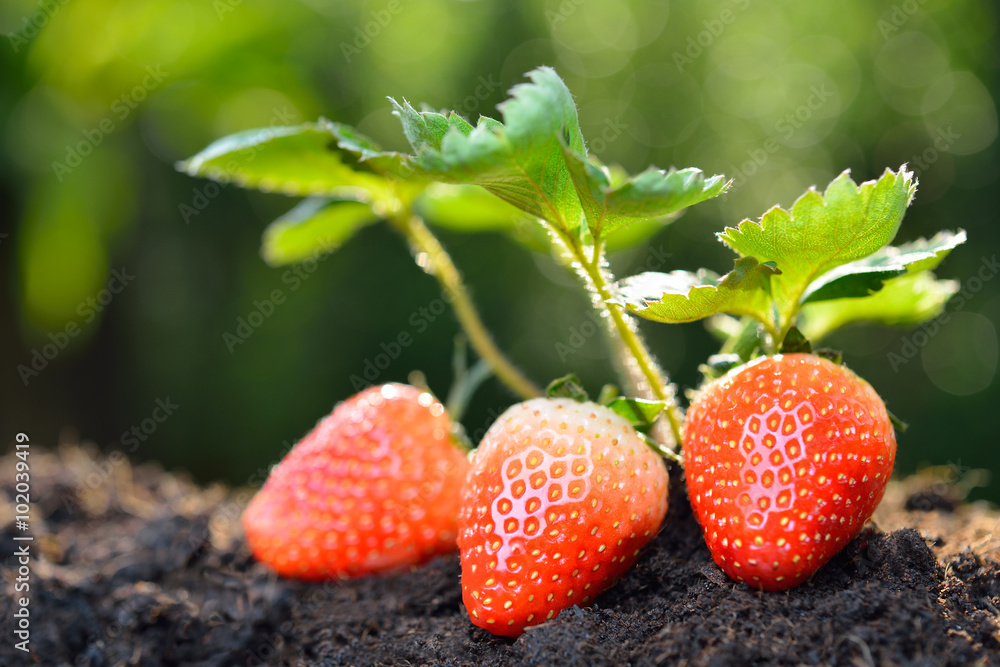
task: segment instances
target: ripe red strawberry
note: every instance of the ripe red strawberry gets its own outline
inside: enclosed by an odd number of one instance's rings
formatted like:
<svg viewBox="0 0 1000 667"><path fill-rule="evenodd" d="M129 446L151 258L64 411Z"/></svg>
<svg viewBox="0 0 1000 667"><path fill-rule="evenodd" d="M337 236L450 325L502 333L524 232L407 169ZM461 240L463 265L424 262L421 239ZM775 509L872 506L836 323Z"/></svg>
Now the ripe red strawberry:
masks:
<svg viewBox="0 0 1000 667"><path fill-rule="evenodd" d="M461 484L468 468L466 453L455 444L450 433L451 423L442 405L432 396L408 385L388 384L368 389L340 404L288 453L247 508L242 518L246 536L255 557L282 575L310 579L355 576L417 563L456 549L456 522Z"/></svg>
<svg viewBox="0 0 1000 667"><path fill-rule="evenodd" d="M756 359L708 385L696 398L688 412L683 446L689 497L713 558L729 577L766 590L781 590L800 584L833 556L860 531L880 501L894 462L896 447L894 431L883 402L870 385L846 368L810 354L788 354Z"/></svg>
<svg viewBox="0 0 1000 667"><path fill-rule="evenodd" d="M574 604L585 605L612 584L635 563L640 549L658 532L667 509L667 473L663 461L642 439L629 422L604 406L565 399L534 399L513 406L498 418L479 445L462 492L458 542L461 553L463 600L473 623L495 634L514 637Z"/></svg>

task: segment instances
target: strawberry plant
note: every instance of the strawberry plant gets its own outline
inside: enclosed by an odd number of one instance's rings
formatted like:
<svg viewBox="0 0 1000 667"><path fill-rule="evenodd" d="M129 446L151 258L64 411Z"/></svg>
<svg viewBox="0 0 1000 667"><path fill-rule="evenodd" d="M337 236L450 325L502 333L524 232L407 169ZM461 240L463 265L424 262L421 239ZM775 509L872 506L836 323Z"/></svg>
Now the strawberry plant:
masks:
<svg viewBox="0 0 1000 667"><path fill-rule="evenodd" d="M464 598L471 620L494 633L513 636L573 604L586 604L629 568L664 519L668 481L661 456L686 465L688 493L714 559L730 577L759 588L780 589L802 582L862 529L881 496L895 456L895 432L887 409L872 388L827 353L812 354L812 346L843 325L862 322L909 326L937 316L958 286L931 273L947 254L966 239L961 230L891 247L917 183L905 166L858 185L845 171L820 192L811 188L787 210L775 206L757 220L746 219L716 236L737 254L729 272L675 270L615 279L607 265L608 250L640 242L690 206L724 193L730 182L694 168L664 170L653 167L634 175L589 156L571 93L552 68L536 68L499 108L502 120L481 116L474 126L455 112L418 109L405 100L391 102L413 152L386 152L348 126L323 120L294 127L246 132L220 140L180 166L190 174L307 198L265 231L261 254L271 264L285 264L342 244L359 228L383 219L409 240L419 265L440 281L473 348L501 381L525 400L497 419L475 454L457 506ZM451 259L425 222L463 231L502 230L549 252L580 280L600 318L626 397L600 404L548 398L502 354L487 333ZM722 346L703 366L707 382L694 392L686 421L674 388L639 333L637 317L666 324L703 320ZM274 566L297 538L333 530L308 513L295 513L297 536L261 535L255 515L267 499L252 504L247 524L250 542L270 544ZM349 554L334 548L323 557L344 558L343 565L324 570L300 551L285 572L319 576L366 571L361 548ZM322 483L283 462L264 490L293 512L296 485ZM334 480L351 451L328 452L313 477ZM405 441L411 422L385 418L386 431ZM299 447L319 448L312 433ZM414 545L410 553L431 553Z"/></svg>

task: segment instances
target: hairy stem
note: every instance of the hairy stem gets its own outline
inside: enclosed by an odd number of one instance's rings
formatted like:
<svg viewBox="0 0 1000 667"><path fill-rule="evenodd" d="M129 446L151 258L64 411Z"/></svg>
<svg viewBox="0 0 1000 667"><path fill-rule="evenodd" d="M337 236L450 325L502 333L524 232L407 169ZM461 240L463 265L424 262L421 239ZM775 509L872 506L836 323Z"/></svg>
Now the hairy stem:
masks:
<svg viewBox="0 0 1000 667"><path fill-rule="evenodd" d="M392 224L406 237L417 254L418 264L438 280L449 300L458 320L475 352L490 366L497 377L521 398L526 399L542 396L543 392L515 367L497 347L482 321L474 305L458 271L448 254L420 217L406 212L391 217Z"/></svg>
<svg viewBox="0 0 1000 667"><path fill-rule="evenodd" d="M631 390L643 398L660 400L667 404L666 415L676 449L682 441L680 411L675 400L673 388L646 347L638 330L631 318L620 305L614 303L610 285L614 283L613 278L603 264L603 251L599 242L594 245L591 257L587 257L584 247L578 241L563 234L559 234L560 239L579 268L579 272L591 293L594 305L609 323L612 345L623 349L622 362L623 370Z"/></svg>

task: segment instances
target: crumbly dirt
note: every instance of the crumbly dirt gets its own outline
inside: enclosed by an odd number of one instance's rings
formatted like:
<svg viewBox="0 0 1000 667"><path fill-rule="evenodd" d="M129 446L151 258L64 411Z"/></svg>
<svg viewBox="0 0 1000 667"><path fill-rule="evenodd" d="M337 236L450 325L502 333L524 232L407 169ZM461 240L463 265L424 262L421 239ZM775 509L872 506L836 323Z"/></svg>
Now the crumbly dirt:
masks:
<svg viewBox="0 0 1000 667"><path fill-rule="evenodd" d="M33 510L31 515L30 656L15 649L13 587L17 573L14 510L14 456L0 457L0 559L7 592L0 603L0 665L136 665L522 665L1000 665L1000 513L985 504L963 504L948 496L950 486L919 477L891 486L872 526L805 584L781 594L757 592L729 581L711 560L677 478L666 527L650 545L633 571L589 608L573 608L513 641L496 638L470 624L461 604L458 555L438 559L414 570L347 582L310 584L277 578L250 557L239 532L239 516L252 491L201 487L152 465L132 466L124 456L100 457L91 449L68 445L47 452L33 445L30 457Z"/></svg>

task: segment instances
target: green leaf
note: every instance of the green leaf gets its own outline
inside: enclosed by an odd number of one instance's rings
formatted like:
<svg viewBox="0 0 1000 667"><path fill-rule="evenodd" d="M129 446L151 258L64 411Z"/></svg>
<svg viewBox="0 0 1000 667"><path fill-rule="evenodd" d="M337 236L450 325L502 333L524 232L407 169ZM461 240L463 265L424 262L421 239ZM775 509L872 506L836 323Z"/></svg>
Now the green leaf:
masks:
<svg viewBox="0 0 1000 667"><path fill-rule="evenodd" d="M736 260L733 270L720 278L704 268L696 273L677 271L669 273L644 273L626 279L619 284L620 299L629 311L650 320L669 323L691 322L721 312L751 316L760 320L769 316L768 281L781 273L770 263L761 264L753 257L744 257Z"/></svg>
<svg viewBox="0 0 1000 667"><path fill-rule="evenodd" d="M526 221L530 220L523 212L489 193L479 186L433 183L415 200L414 205L419 214L429 223L460 232L510 231Z"/></svg>
<svg viewBox="0 0 1000 667"><path fill-rule="evenodd" d="M551 68L542 67L528 73L531 83L518 84L511 91L511 98L499 105L504 124L482 116L474 128L453 113L447 116L434 112L418 112L405 102L401 105L393 100L395 111L415 152L414 165L428 176L445 182L480 185L493 194L535 217L543 218L565 232L574 233L581 223L582 209L563 158L560 140L582 154L584 146L573 98L563 82Z"/></svg>
<svg viewBox="0 0 1000 667"><path fill-rule="evenodd" d="M356 160L356 166L374 171L381 174L406 179L411 179L417 176L408 156L392 151L385 151L372 140L359 132L351 126L339 123L329 123L330 132L336 137L338 147L343 150L353 155Z"/></svg>
<svg viewBox="0 0 1000 667"><path fill-rule="evenodd" d="M269 225L263 233L261 255L270 266L277 266L294 263L319 254L332 252L361 228L380 220L368 204L352 201L337 201L319 197L305 199L289 212Z"/></svg>
<svg viewBox="0 0 1000 667"><path fill-rule="evenodd" d="M662 170L652 167L635 176L627 176L622 183L612 183L611 174L584 155L568 146L561 146L574 185L580 198L589 228L594 239L603 239L612 233L637 221L668 216L690 206L723 193L730 185L720 174L707 179L701 171L695 168Z"/></svg>
<svg viewBox="0 0 1000 667"><path fill-rule="evenodd" d="M916 189L912 174L904 166L898 173L887 169L879 180L856 185L847 170L831 182L823 194L811 189L796 201L789 212L775 206L757 222L745 220L735 228L728 228L717 236L740 255L756 257L760 262L774 262L782 272L771 279L770 287L777 317L768 321L773 330L782 331L790 324L808 287L816 278L836 267L870 255L892 240Z"/></svg>
<svg viewBox="0 0 1000 667"><path fill-rule="evenodd" d="M805 304L802 308L798 325L804 335L815 343L837 329L850 323L868 322L899 326L912 326L934 318L941 314L947 301L959 290L958 281L936 279L931 272L925 270L900 276L886 281L881 290L870 296L822 301Z"/></svg>
<svg viewBox="0 0 1000 667"><path fill-rule="evenodd" d="M840 266L825 274L811 284L805 293L802 302L807 303L825 300L866 296L879 290L885 281L909 272L933 269L946 257L951 250L966 241L966 234L963 229L957 232L941 231L929 240L922 239L896 247L888 246L865 258Z"/></svg>
<svg viewBox="0 0 1000 667"><path fill-rule="evenodd" d="M648 431L662 412L667 408L667 402L619 396L606 404L612 411L628 420L640 432Z"/></svg>
<svg viewBox="0 0 1000 667"><path fill-rule="evenodd" d="M206 177L221 182L231 182L242 187L297 196L318 195L369 202L385 189L385 179L375 174L356 171L346 164L332 122L321 121L288 127L265 128L240 132L220 139L193 157L177 165L178 169L194 176Z"/></svg>

